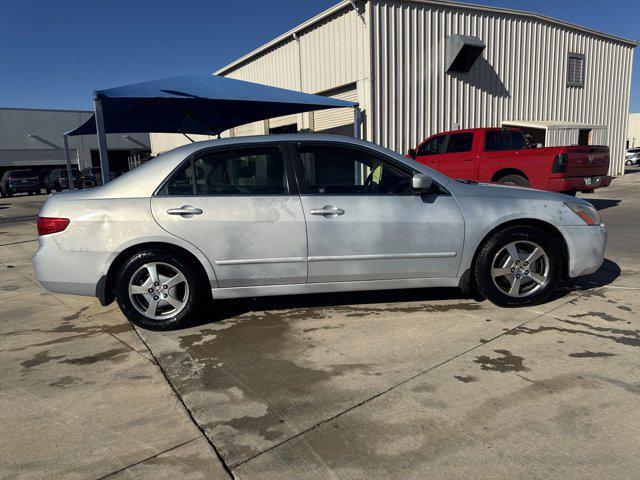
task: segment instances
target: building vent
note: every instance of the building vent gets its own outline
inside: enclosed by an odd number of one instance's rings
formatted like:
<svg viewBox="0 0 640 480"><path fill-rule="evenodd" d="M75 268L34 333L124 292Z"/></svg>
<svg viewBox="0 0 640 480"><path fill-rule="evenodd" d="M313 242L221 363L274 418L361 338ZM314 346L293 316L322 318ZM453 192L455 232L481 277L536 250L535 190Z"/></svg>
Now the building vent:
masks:
<svg viewBox="0 0 640 480"><path fill-rule="evenodd" d="M465 73L469 72L486 47L483 41L476 37L457 34L445 37L445 62L446 72L458 72Z"/></svg>
<svg viewBox="0 0 640 480"><path fill-rule="evenodd" d="M568 53L568 62L567 85L575 87L584 87L584 66L585 58L583 54L573 53Z"/></svg>

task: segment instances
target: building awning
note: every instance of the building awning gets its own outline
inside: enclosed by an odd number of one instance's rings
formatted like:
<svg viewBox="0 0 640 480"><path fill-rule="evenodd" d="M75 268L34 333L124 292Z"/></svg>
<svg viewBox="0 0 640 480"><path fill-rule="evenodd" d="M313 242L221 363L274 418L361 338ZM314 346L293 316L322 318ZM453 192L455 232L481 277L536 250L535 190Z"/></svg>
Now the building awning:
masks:
<svg viewBox="0 0 640 480"><path fill-rule="evenodd" d="M94 96L101 101L105 128L105 133L142 132L153 132L215 135L233 127L273 117L315 110L344 107L357 107L355 103L223 77L205 74L174 77L96 91ZM65 133L69 136L96 134L95 116L91 116L88 120L73 130Z"/></svg>

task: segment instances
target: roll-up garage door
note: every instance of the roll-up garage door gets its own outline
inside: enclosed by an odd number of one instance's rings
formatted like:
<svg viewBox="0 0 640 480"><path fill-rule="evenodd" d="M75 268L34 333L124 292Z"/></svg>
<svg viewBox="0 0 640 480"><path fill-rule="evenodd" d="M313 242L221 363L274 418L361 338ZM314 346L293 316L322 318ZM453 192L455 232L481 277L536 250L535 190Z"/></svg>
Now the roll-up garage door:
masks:
<svg viewBox="0 0 640 480"><path fill-rule="evenodd" d="M331 109L316 111L314 113L314 131L325 133L336 133L348 135L353 135L354 112L352 108L331 108ZM354 84L342 88L323 93L324 96L352 102L358 102L356 85Z"/></svg>

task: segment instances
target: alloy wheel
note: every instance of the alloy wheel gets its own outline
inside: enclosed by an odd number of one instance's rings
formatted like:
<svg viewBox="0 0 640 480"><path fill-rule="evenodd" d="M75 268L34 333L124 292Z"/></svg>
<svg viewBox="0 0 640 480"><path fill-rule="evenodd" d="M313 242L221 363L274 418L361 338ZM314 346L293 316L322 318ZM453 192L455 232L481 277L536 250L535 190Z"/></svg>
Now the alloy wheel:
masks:
<svg viewBox="0 0 640 480"><path fill-rule="evenodd" d="M543 288L549 280L550 268L549 257L542 247L532 241L516 241L508 244L499 250L493 258L491 270L491 276L495 286L504 294L516 298L528 297Z"/></svg>
<svg viewBox="0 0 640 480"><path fill-rule="evenodd" d="M151 262L145 264L136 270L130 279L128 289L129 297L135 309L145 317L155 320L162 320L173 317L182 311L187 304L189 297L189 287L185 275L177 268L167 263L159 262Z"/></svg>

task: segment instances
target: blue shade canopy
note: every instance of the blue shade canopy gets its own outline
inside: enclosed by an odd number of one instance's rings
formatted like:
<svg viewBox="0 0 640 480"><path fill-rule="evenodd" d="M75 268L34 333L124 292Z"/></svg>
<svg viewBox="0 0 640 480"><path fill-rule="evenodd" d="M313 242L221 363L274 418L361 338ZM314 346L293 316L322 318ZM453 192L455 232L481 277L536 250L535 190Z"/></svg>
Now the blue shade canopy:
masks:
<svg viewBox="0 0 640 480"><path fill-rule="evenodd" d="M317 95L308 94L219 76L202 74L174 77L96 91L96 96L101 99L106 133L164 132L169 133L218 134L232 127L274 117L308 111L340 107L356 107L354 103ZM92 134L96 133L95 117L93 115L79 127L65 133L70 136Z"/></svg>

